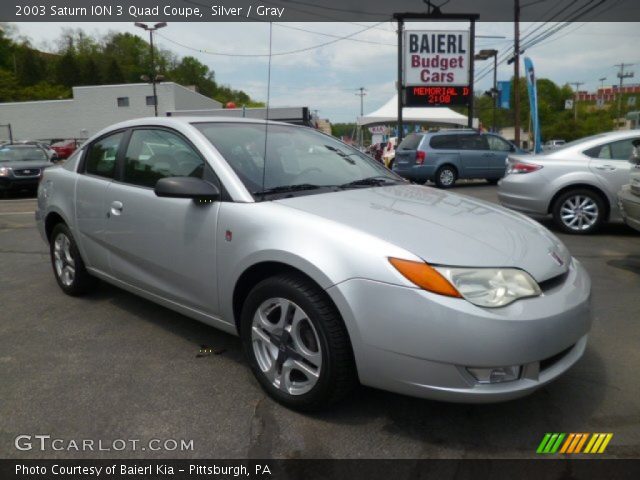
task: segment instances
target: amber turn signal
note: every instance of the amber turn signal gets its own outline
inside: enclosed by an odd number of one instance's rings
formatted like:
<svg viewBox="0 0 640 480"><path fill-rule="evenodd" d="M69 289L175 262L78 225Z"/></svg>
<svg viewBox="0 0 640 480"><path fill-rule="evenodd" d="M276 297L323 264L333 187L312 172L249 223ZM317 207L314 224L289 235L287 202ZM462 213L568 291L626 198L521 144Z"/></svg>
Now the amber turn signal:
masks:
<svg viewBox="0 0 640 480"><path fill-rule="evenodd" d="M450 282L437 271L424 262L417 262L390 257L389 261L400 273L410 281L425 290L442 295L461 298L462 296Z"/></svg>

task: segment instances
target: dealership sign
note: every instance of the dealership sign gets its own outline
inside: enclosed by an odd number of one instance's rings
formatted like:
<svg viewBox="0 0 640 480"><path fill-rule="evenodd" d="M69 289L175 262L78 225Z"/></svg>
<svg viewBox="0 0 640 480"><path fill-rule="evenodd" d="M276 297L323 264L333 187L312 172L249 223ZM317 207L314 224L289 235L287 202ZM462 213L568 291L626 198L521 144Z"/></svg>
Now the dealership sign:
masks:
<svg viewBox="0 0 640 480"><path fill-rule="evenodd" d="M404 60L404 79L403 86L469 86L470 53L469 31L405 31Z"/></svg>
<svg viewBox="0 0 640 480"><path fill-rule="evenodd" d="M404 70L403 81L405 106L422 107L444 105L467 105L470 99L470 37L468 31L412 31L405 31L404 46Z"/></svg>

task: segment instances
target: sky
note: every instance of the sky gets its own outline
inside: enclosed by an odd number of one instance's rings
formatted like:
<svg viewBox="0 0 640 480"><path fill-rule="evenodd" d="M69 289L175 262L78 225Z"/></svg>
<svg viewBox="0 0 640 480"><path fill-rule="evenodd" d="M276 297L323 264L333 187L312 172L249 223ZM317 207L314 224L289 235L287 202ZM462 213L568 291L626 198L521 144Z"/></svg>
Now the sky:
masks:
<svg viewBox="0 0 640 480"><path fill-rule="evenodd" d="M395 23L326 23L274 23L272 27L272 45L270 106L306 106L333 122L353 122L360 113L359 87L365 87L364 114L379 108L394 95L397 70L397 55ZM568 26L525 52L534 62L537 78L548 78L559 84L570 82L584 82L580 90L594 91L600 84L599 78L606 77L605 86L618 82L615 64L630 63L629 71L636 69L640 79L640 53L637 48L640 31L637 23L579 23ZM252 23L180 23L174 22L158 32L157 45L181 56L194 56L213 70L217 81L245 91L253 98L260 101L267 101L268 57L247 57L242 55L267 55L269 51L269 25ZM34 46L46 51L54 51L63 28L80 28L92 35L101 36L111 31L129 32L147 39L149 34L129 23L68 23L63 26L55 23L17 23L18 34L28 37ZM492 48L505 53L513 44L513 23L480 23L476 27L477 36L496 36L504 38L477 38L476 51ZM492 61L476 62L476 91L484 91L492 86ZM423 23L407 23L405 28L430 30L465 29L469 24L441 23L427 26ZM522 38L553 26L524 22L521 26ZM505 63L498 67L498 80L508 80L513 74L513 66ZM313 48L346 36L351 37L317 48ZM298 53L286 52L310 48ZM633 83L635 79L627 79L625 83Z"/></svg>

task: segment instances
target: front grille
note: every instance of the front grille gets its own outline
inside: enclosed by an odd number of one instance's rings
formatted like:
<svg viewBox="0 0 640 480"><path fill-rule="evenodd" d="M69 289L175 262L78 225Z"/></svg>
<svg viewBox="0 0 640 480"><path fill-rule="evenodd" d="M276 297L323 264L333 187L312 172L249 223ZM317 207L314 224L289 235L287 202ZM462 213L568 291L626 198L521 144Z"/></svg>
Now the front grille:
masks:
<svg viewBox="0 0 640 480"><path fill-rule="evenodd" d="M568 269L566 272L546 280L539 283L539 286L542 291L545 292L558 287L562 285L565 281L569 274Z"/></svg>
<svg viewBox="0 0 640 480"><path fill-rule="evenodd" d="M573 349L575 345L573 345L562 351L557 354L540 361L540 365L539 366L541 372L551 367L557 363L569 353Z"/></svg>
<svg viewBox="0 0 640 480"><path fill-rule="evenodd" d="M32 177L39 176L41 172L41 168L26 168L22 169L14 169L13 172L16 177Z"/></svg>

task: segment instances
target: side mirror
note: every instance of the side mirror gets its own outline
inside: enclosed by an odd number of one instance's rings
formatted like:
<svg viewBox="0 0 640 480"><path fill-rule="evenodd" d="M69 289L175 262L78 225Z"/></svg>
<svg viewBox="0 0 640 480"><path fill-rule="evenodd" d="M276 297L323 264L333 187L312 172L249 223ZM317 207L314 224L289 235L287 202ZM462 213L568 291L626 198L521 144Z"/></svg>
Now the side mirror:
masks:
<svg viewBox="0 0 640 480"><path fill-rule="evenodd" d="M201 179L193 177L167 177L159 180L156 184L154 191L158 197L181 198L187 198L197 200L203 200L212 201L219 200L221 195L219 189L214 185Z"/></svg>

